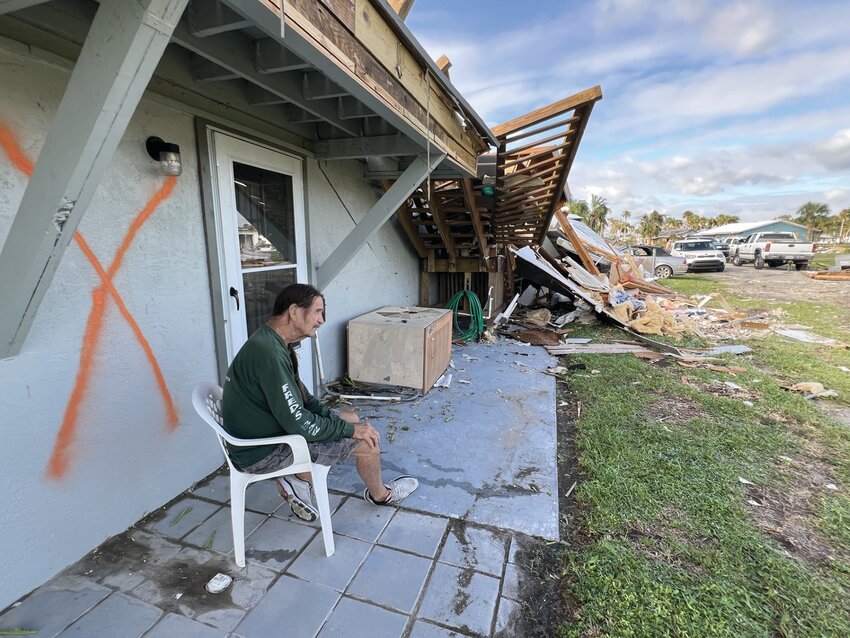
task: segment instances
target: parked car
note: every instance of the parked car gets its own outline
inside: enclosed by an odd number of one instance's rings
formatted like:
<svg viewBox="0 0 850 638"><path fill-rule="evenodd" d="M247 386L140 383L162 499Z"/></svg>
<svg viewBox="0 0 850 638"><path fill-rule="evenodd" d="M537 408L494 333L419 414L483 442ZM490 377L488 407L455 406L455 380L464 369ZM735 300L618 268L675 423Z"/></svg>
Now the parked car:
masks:
<svg viewBox="0 0 850 638"><path fill-rule="evenodd" d="M626 247L624 251L631 255L636 263L643 268L644 272L652 274L660 279L664 279L676 275L681 275L687 273L687 266L684 258L673 256L663 248L644 244L639 244Z"/></svg>
<svg viewBox="0 0 850 638"><path fill-rule="evenodd" d="M816 250L816 245L809 242L801 242L793 232L768 232L751 234L745 241L735 247L732 263L737 266L752 261L756 269L762 269L766 263L769 267L777 267L785 263L794 263L796 270L804 270L813 257Z"/></svg>
<svg viewBox="0 0 850 638"><path fill-rule="evenodd" d="M729 244L720 240L713 240L712 243L714 248L724 254L724 260L728 261L730 254L730 248Z"/></svg>
<svg viewBox="0 0 850 638"><path fill-rule="evenodd" d="M714 237L706 236L690 236L685 238L686 240L699 241L709 241L714 249L723 253L724 257L727 262L730 255L730 246L722 240Z"/></svg>
<svg viewBox="0 0 850 638"><path fill-rule="evenodd" d="M703 270L710 270L721 272L725 269L725 257L722 252L714 248L712 241L704 239L687 239L674 242L671 251L671 255L684 258L688 272Z"/></svg>

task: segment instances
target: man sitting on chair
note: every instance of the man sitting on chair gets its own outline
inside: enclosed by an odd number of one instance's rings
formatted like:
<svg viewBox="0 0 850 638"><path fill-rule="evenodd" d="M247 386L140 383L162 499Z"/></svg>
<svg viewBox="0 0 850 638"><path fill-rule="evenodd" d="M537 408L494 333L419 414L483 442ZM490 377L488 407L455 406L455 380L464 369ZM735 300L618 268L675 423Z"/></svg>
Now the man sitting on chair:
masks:
<svg viewBox="0 0 850 638"><path fill-rule="evenodd" d="M345 462L354 455L358 473L365 483L364 499L376 505L396 504L418 488L418 480L410 476L401 476L386 484L382 481L380 461L379 433L369 422L361 422L354 410L346 409L335 414L309 393L298 377L298 359L292 346L307 337L313 337L324 322L325 299L316 288L304 284L292 284L280 292L275 301L272 317L247 340L231 363L225 378L222 403L223 427L234 436L247 439L279 436L283 434L300 434L306 439L313 463L328 465ZM231 459L241 470L255 474L267 473L290 465L293 459L290 446L281 444L249 447L227 446ZM284 476L277 486L296 516L307 521L317 520L318 514L313 504L309 473Z"/></svg>

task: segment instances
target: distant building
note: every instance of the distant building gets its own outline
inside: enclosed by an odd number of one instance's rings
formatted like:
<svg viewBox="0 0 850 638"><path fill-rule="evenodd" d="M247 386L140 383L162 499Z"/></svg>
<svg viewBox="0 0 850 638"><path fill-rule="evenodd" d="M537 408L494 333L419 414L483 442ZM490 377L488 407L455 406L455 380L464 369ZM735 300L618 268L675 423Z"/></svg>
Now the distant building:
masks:
<svg viewBox="0 0 850 638"><path fill-rule="evenodd" d="M727 224L697 232L695 236L707 236L720 238L731 237L737 237L744 238L756 232L794 232L801 241L806 239L808 229L805 225L778 219L758 222L742 222ZM817 238L821 231L814 228L814 237Z"/></svg>

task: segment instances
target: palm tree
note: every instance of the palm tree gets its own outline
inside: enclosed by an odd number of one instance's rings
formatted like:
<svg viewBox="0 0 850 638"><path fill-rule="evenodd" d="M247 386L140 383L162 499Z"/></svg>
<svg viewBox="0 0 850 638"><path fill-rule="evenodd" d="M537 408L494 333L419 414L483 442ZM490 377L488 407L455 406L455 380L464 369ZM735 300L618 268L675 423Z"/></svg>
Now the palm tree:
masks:
<svg viewBox="0 0 850 638"><path fill-rule="evenodd" d="M628 222L632 215L631 211L627 210L623 210L620 215L624 222Z"/></svg>
<svg viewBox="0 0 850 638"><path fill-rule="evenodd" d="M618 240L627 235L633 230L631 225L624 220L612 219L608 225L611 235Z"/></svg>
<svg viewBox="0 0 850 638"><path fill-rule="evenodd" d="M592 195L590 209L590 215L588 225L600 234L602 233L606 224L606 219L610 210L604 198L596 195Z"/></svg>
<svg viewBox="0 0 850 638"><path fill-rule="evenodd" d="M850 221L850 208L844 208L837 216L840 221L840 228L838 236L839 242L844 243L844 231L845 227Z"/></svg>
<svg viewBox="0 0 850 638"><path fill-rule="evenodd" d="M690 228L696 231L701 229L703 225L703 218L697 214L690 210L686 210L682 215L685 224Z"/></svg>
<svg viewBox="0 0 850 638"><path fill-rule="evenodd" d="M642 216L638 230L646 242L651 241L651 239L659 234L663 225L664 217L657 210L653 210L652 212L646 215Z"/></svg>
<svg viewBox="0 0 850 638"><path fill-rule="evenodd" d="M582 220L582 221L589 224L590 210L588 204L585 200L573 199L568 202L568 208L569 214L578 215Z"/></svg>
<svg viewBox="0 0 850 638"><path fill-rule="evenodd" d="M723 214L718 214L714 219L714 225L719 226L729 224L737 223L741 220L738 216Z"/></svg>
<svg viewBox="0 0 850 638"><path fill-rule="evenodd" d="M683 220L677 218L664 216L663 229L666 230L675 230L683 228L684 224Z"/></svg>
<svg viewBox="0 0 850 638"><path fill-rule="evenodd" d="M807 241L812 241L813 233L815 225L817 224L829 215L829 209L828 205L822 203L808 202L797 210L797 222L803 224L807 224Z"/></svg>

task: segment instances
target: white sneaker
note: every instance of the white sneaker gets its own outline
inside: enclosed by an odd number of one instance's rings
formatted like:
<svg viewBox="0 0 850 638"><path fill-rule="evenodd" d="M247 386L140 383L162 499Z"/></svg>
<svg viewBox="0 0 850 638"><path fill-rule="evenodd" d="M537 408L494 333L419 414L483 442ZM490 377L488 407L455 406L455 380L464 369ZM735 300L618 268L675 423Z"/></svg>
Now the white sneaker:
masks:
<svg viewBox="0 0 850 638"><path fill-rule="evenodd" d="M381 506L397 504L412 493L418 488L419 483L417 479L408 475L404 475L398 477L385 486L390 492L389 497L384 501L375 501L367 488L364 490L363 497L367 502Z"/></svg>
<svg viewBox="0 0 850 638"><path fill-rule="evenodd" d="M312 503L312 487L309 482L300 479L293 475L289 475L282 478L281 482L287 494L286 499L294 515L300 519L307 522L312 522L318 519L318 512Z"/></svg>

